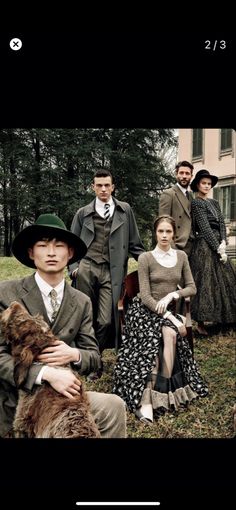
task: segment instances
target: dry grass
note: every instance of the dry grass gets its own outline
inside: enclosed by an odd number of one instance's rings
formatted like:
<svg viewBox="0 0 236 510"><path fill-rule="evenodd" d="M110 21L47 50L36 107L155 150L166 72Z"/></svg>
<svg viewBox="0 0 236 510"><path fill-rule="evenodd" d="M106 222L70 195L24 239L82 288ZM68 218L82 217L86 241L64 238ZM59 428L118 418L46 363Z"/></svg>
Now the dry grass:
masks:
<svg viewBox="0 0 236 510"><path fill-rule="evenodd" d="M233 408L235 401L235 336L232 330L224 334L213 336L203 340L195 339L195 358L197 362L201 373L207 382L209 390L209 396L199 399L190 404L188 408L178 414L169 413L162 416L157 420L152 425L148 426L138 421L133 414L128 413L128 437L136 438L234 438ZM112 377L116 356L114 350L106 350L103 357L104 361L104 373L101 379L93 383L86 383L87 388L92 390L110 392L112 387Z"/></svg>
<svg viewBox="0 0 236 510"><path fill-rule="evenodd" d="M189 405L189 408L176 415L171 413L162 416L150 426L140 423L132 414L128 413L128 437L133 438L232 438L235 434L234 427L233 410L235 402L235 333L231 330L219 331L209 327L209 337L205 339L194 338L195 357L202 375L206 379L209 389L209 396L199 399ZM112 382L113 370L116 359L116 355L114 349L108 349L104 351L104 372L101 379L93 383L86 382L86 388L97 391L112 392ZM0 280L18 278L31 274L33 270L27 269L13 258L0 257ZM136 269L137 265L132 259L129 264L129 271Z"/></svg>

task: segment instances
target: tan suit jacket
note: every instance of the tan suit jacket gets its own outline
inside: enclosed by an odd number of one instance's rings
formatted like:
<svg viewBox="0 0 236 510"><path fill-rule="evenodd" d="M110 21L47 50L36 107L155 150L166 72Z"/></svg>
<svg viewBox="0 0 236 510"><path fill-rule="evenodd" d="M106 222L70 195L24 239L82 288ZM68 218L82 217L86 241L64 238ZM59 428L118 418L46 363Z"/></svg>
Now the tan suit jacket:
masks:
<svg viewBox="0 0 236 510"><path fill-rule="evenodd" d="M72 347L77 347L80 351L82 359L81 365L78 371L82 374L90 373L92 371L96 371L100 366L100 357L98 345L92 325L92 307L90 299L84 294L73 288L66 281L63 300L55 321L52 326L53 333L61 340L65 342ZM11 355L9 345L7 345L0 332L0 437L4 436L11 427L17 400L17 391L15 385L13 373L13 359ZM16 300L25 306L31 315L39 313L43 316L45 321L50 324L40 291L35 280L34 275L18 280L0 282L0 312L8 307L12 301ZM27 391L32 391L38 374L42 367L40 364L33 364L30 368L24 389Z"/></svg>
<svg viewBox="0 0 236 510"><path fill-rule="evenodd" d="M159 215L167 214L173 217L175 221L176 225L176 237L174 247L184 250L188 255L190 254L192 242L194 238L192 230L191 213L191 205L192 197L190 194L190 200L187 199L182 192L177 184L171 188L164 190L160 196L159 205Z"/></svg>

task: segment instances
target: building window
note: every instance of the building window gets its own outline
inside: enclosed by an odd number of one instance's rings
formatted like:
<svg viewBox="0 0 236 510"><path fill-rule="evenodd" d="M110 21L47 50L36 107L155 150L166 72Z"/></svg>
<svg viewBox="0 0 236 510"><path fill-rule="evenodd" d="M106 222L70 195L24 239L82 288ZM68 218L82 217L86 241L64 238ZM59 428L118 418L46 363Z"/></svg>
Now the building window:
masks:
<svg viewBox="0 0 236 510"><path fill-rule="evenodd" d="M215 198L219 202L225 221L235 221L236 219L236 184L231 185L219 187L213 189L213 198Z"/></svg>
<svg viewBox="0 0 236 510"><path fill-rule="evenodd" d="M203 155L203 129L193 129L192 148L192 159L201 159Z"/></svg>
<svg viewBox="0 0 236 510"><path fill-rule="evenodd" d="M227 152L232 150L232 129L221 129L220 144L220 151L223 152L227 151Z"/></svg>

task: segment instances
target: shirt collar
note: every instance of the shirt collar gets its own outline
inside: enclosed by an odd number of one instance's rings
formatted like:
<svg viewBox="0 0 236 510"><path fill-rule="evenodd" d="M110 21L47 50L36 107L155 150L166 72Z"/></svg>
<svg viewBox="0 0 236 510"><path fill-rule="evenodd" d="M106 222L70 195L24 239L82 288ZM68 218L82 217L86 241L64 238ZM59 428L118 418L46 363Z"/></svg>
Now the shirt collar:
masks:
<svg viewBox="0 0 236 510"><path fill-rule="evenodd" d="M186 188L182 187L178 182L177 185L183 193L185 195L186 195L186 191L188 191L188 188Z"/></svg>
<svg viewBox="0 0 236 510"><path fill-rule="evenodd" d="M158 256L163 258L167 255L169 256L173 256L174 252L175 254L175 250L174 250L170 247L171 248L167 251L164 251L160 249L158 245L156 245L155 249L153 250L157 255L158 253Z"/></svg>
<svg viewBox="0 0 236 510"><path fill-rule="evenodd" d="M112 196L111 196L108 202L105 202L101 201L97 196L96 198L95 205L95 209L96 209L98 205L101 209L102 206L104 208L105 203L107 203L111 206L113 203L113 201Z"/></svg>
<svg viewBox="0 0 236 510"><path fill-rule="evenodd" d="M46 282L39 274L37 271L35 274L35 279L38 286L42 294L43 294L46 296L48 296L52 289L54 288L58 294L64 290L65 281L64 277L63 280L55 287L53 287Z"/></svg>

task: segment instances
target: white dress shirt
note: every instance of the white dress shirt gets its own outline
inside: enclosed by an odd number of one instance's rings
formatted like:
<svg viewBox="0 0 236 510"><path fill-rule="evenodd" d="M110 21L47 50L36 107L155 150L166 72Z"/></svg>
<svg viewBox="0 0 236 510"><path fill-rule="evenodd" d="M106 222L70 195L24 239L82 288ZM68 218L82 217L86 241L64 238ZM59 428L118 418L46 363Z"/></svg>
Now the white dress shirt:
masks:
<svg viewBox="0 0 236 510"><path fill-rule="evenodd" d="M37 271L35 274L35 279L41 293L48 317L51 323L53 311L52 305L51 304L51 300L50 293L52 289L56 290L57 294L57 301L60 306L64 295L65 279L64 279L55 287L50 286L44 279L43 280ZM36 379L35 384L40 385L41 383L44 370L48 367L44 364L38 375ZM74 364L80 364L81 360L81 354L79 360L79 361ZM36 362L40 364L42 363Z"/></svg>
<svg viewBox="0 0 236 510"><path fill-rule="evenodd" d="M50 293L53 288L57 293L57 301L60 307L63 298L64 292L65 281L64 279L55 287L53 287L40 277L40 276L37 271L35 274L35 279L38 286L40 290L44 303L47 313L48 317L51 323L52 318L53 310L51 303L51 300Z"/></svg>
<svg viewBox="0 0 236 510"><path fill-rule="evenodd" d="M102 217L104 218L105 209L104 207L105 203L108 203L110 206L110 217L112 217L114 212L115 206L114 202L111 196L108 202L104 202L102 201L97 197L96 196L95 205L95 209L98 214Z"/></svg>
<svg viewBox="0 0 236 510"><path fill-rule="evenodd" d="M175 266L177 262L177 255L176 250L175 250L171 248L167 251L164 251L157 245L154 250L151 251L151 252L158 263L164 267L170 268Z"/></svg>
<svg viewBox="0 0 236 510"><path fill-rule="evenodd" d="M182 187L178 182L177 185L185 196L186 196L186 193L188 190L189 189Z"/></svg>

